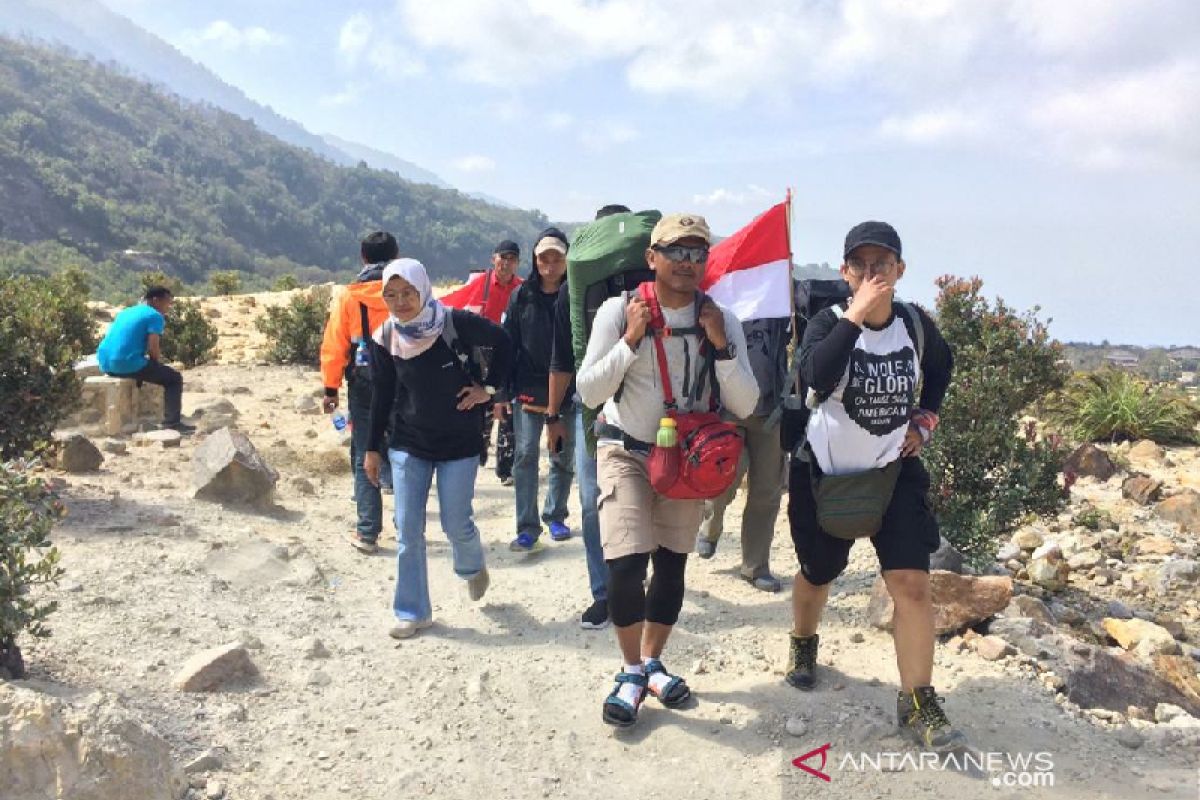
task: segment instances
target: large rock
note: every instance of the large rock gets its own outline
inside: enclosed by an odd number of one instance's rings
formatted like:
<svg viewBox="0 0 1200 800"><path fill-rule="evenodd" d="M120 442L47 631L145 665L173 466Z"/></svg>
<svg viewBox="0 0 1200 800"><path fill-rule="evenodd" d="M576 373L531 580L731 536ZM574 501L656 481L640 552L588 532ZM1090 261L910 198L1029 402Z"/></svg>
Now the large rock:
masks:
<svg viewBox="0 0 1200 800"><path fill-rule="evenodd" d="M259 454L245 434L229 428L223 428L210 435L195 449L193 457L193 480L196 498L234 505L268 506L272 502L274 489L279 475Z"/></svg>
<svg viewBox="0 0 1200 800"><path fill-rule="evenodd" d="M963 555L955 549L949 541L943 536L940 541L939 549L930 556L930 570L943 570L959 574L962 573L965 560Z"/></svg>
<svg viewBox="0 0 1200 800"><path fill-rule="evenodd" d="M238 643L232 643L200 652L188 659L175 674L173 683L180 691L195 692L203 692L216 690L227 683L257 676L257 671L245 647Z"/></svg>
<svg viewBox="0 0 1200 800"><path fill-rule="evenodd" d="M1146 709L1152 709L1162 702L1173 703L1194 714L1200 711L1200 707L1168 680L1152 669L1139 663L1132 655L1115 648L1102 648L1075 641L1070 647L1064 648L1062 661L1056 667L1056 673L1066 681L1066 698L1083 708L1102 708L1125 713L1131 705Z"/></svg>
<svg viewBox="0 0 1200 800"><path fill-rule="evenodd" d="M58 439L58 449L57 464L60 469L69 473L82 473L93 472L99 469L104 460L102 453L89 439L81 434L71 434Z"/></svg>
<svg viewBox="0 0 1200 800"><path fill-rule="evenodd" d="M1183 530L1196 534L1200 534L1200 494L1193 490L1188 489L1165 499L1158 503L1156 508L1158 515L1162 518L1180 525Z"/></svg>
<svg viewBox="0 0 1200 800"><path fill-rule="evenodd" d="M1176 655L1160 655L1153 658L1154 671L1170 684L1190 702L1190 712L1195 716L1200 709L1200 681L1194 661L1186 656Z"/></svg>
<svg viewBox="0 0 1200 800"><path fill-rule="evenodd" d="M1177 549L1175 543L1168 537L1156 535L1139 536L1135 541L1136 552L1139 556L1150 555L1159 555L1166 556L1173 555Z"/></svg>
<svg viewBox="0 0 1200 800"><path fill-rule="evenodd" d="M1122 484L1122 496L1141 505L1148 505L1158 499L1162 488L1162 482L1141 473L1132 475L1124 480Z"/></svg>
<svg viewBox="0 0 1200 800"><path fill-rule="evenodd" d="M1077 448L1066 460L1063 465L1063 472L1071 472L1079 476L1087 476L1096 478L1100 480L1106 480L1115 474L1119 469L1105 451L1092 444L1084 444Z"/></svg>
<svg viewBox="0 0 1200 800"><path fill-rule="evenodd" d="M1036 585L1049 591L1060 591L1067 587L1070 571L1069 565L1060 558L1043 558L1031 560L1027 568L1029 580Z"/></svg>
<svg viewBox="0 0 1200 800"><path fill-rule="evenodd" d="M239 417L239 412L235 405L227 399L223 398L202 405L196 408L193 413L198 432L204 434L211 433L226 427L235 428Z"/></svg>
<svg viewBox="0 0 1200 800"><path fill-rule="evenodd" d="M1161 463L1165 461L1165 453L1162 447L1150 440L1140 440L1131 447L1128 453L1129 460L1156 463Z"/></svg>
<svg viewBox="0 0 1200 800"><path fill-rule="evenodd" d="M1200 581L1200 562L1190 559L1172 559L1162 563L1155 568L1149 587L1159 596L1168 596L1181 589L1196 586Z"/></svg>
<svg viewBox="0 0 1200 800"><path fill-rule="evenodd" d="M1157 655L1167 655L1178 654L1180 649L1173 636L1164 628L1152 622L1135 617L1129 619L1107 618L1102 620L1103 629L1124 649L1133 651L1141 657L1149 659Z"/></svg>
<svg viewBox="0 0 1200 800"><path fill-rule="evenodd" d="M1042 600L1029 595L1018 595L1013 598L1003 612L1005 617L1014 618L1031 618L1048 625L1053 625L1055 621L1054 615Z"/></svg>
<svg viewBox="0 0 1200 800"><path fill-rule="evenodd" d="M1030 617L1007 616L1007 608L1005 616L992 620L988 625L988 633L992 636L997 636L1010 643L1026 655L1043 660L1057 659L1064 644L1064 637L1057 635L1049 623Z"/></svg>
<svg viewBox="0 0 1200 800"><path fill-rule="evenodd" d="M141 800L177 800L187 791L186 779L171 759L170 745L153 729L126 713L111 696L96 694L79 703L71 703L28 689L0 683L0 795L6 800L113 800L117 798L137 798Z"/></svg>
<svg viewBox="0 0 1200 800"><path fill-rule="evenodd" d="M983 621L1004 609L1012 597L1012 580L1008 577L993 576L977 577L960 575L950 572L937 570L930 573L936 632L940 634L955 632ZM868 609L868 619L876 627L891 631L894 623L894 606L883 579L879 577L874 585Z"/></svg>

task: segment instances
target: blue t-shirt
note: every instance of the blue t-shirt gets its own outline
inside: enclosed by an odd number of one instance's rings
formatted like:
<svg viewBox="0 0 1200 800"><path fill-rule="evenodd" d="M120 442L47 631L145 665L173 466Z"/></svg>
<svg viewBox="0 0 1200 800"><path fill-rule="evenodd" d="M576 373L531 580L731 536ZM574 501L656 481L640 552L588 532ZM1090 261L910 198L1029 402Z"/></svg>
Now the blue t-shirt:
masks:
<svg viewBox="0 0 1200 800"><path fill-rule="evenodd" d="M138 372L146 366L149 360L146 355L148 334L162 334L165 326L164 316L147 304L140 304L125 309L116 316L99 346L96 356L101 370L110 374L129 374Z"/></svg>

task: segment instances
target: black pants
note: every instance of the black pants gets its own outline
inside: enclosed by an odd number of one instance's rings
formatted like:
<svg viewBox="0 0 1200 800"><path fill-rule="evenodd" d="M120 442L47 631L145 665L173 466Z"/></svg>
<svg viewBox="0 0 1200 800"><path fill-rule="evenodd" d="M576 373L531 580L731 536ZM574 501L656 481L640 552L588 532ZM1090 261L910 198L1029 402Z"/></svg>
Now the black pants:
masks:
<svg viewBox="0 0 1200 800"><path fill-rule="evenodd" d="M164 408L163 425L169 425L179 424L181 416L181 404L183 383L181 374L172 368L152 360L138 372L127 374L108 373L113 377L126 378L162 386L164 390Z"/></svg>

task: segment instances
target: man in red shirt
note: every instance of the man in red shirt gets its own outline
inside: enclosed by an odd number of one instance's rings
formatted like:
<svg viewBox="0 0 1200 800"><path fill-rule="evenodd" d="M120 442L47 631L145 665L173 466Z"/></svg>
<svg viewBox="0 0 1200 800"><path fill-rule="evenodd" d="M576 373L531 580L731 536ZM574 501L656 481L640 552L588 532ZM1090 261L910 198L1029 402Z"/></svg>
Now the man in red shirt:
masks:
<svg viewBox="0 0 1200 800"><path fill-rule="evenodd" d="M495 247L492 257L492 265L481 277L471 280L461 288L440 298L444 305L469 311L478 314L495 323L499 324L508 305L510 296L524 281L515 275L519 261L519 246L514 241L504 240ZM511 417L502 417L500 421L497 436L496 473L502 484L511 486L515 444ZM490 439L490 430L492 426L488 425L484 435Z"/></svg>

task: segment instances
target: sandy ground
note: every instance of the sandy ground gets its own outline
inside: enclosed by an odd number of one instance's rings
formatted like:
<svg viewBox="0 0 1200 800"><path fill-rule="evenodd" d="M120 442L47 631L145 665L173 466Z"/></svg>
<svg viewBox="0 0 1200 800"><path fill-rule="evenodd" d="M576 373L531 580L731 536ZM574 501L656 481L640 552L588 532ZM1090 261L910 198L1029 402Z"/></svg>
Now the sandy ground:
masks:
<svg viewBox="0 0 1200 800"><path fill-rule="evenodd" d="M1004 770L978 776L943 770L854 771L842 761L848 753L916 752L893 734L896 671L890 637L866 625L865 610L876 563L870 547L856 547L850 570L836 585L822 632L823 673L818 691L802 694L784 684L790 593L761 594L737 578L737 512L713 561L689 561L687 602L664 660L693 685L695 702L674 712L647 701L635 730L617 733L600 722L600 706L620 662L612 631L582 631L577 617L589 602L582 539L553 544L530 556L508 552L514 526L512 496L487 468L480 473L474 505L493 581L484 601L473 604L451 569L433 498L429 510L429 564L436 626L401 644L389 639L393 539L377 557L362 556L344 542L354 520L349 472L327 418L296 412L295 401L319 388L317 373L294 368L213 365L188 372L184 409L227 397L241 410L240 426L281 473L276 510L262 515L192 500L190 453L201 437L185 440L182 448L131 447L126 455L109 455L100 474L65 477L69 515L56 533L67 573L51 640L25 644L34 685L61 693L110 690L168 738L182 763L211 747L221 752L222 767L210 776L222 782L229 798L538 798L653 797L726 798L817 797L1196 798L1196 754L1125 749L1110 731L1065 715L1034 679L938 644L935 680L951 717L980 751L1051 754L1054 787L1004 788ZM240 639L249 642L261 678L211 694L183 694L170 686L174 670L196 651ZM828 784L793 767L790 760L829 743ZM781 516L771 559L778 574L790 579L796 564ZM321 639L330 657L307 658L312 636ZM802 736L784 732L788 718L804 720Z"/></svg>

